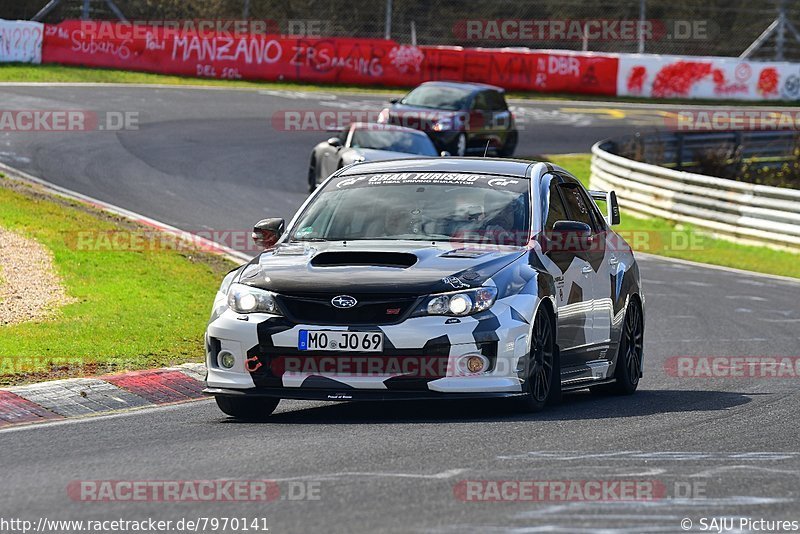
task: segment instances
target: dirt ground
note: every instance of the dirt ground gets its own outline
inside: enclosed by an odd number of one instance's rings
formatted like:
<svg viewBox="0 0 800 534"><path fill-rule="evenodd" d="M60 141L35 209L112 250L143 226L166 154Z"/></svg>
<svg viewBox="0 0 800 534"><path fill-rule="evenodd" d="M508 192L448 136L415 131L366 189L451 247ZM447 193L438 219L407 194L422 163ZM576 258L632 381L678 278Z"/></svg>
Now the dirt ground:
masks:
<svg viewBox="0 0 800 534"><path fill-rule="evenodd" d="M48 318L61 306L72 301L68 296L54 267L52 255L49 250L34 240L0 227L0 325L5 325Z"/></svg>

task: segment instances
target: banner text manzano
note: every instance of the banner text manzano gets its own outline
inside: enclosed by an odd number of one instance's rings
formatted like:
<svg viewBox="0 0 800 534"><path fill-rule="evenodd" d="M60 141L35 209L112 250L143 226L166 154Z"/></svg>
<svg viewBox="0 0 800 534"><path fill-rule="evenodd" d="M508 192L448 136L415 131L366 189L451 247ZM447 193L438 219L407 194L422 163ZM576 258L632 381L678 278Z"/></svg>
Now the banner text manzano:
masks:
<svg viewBox="0 0 800 534"><path fill-rule="evenodd" d="M616 94L618 58L609 54L520 50L465 49L454 47L415 46L379 39L296 37L271 34L246 34L205 32L201 35L159 26L144 26L136 29L137 40L123 37L134 30L127 25L124 32L106 31L86 31L83 21L72 20L45 27L42 62L101 67L223 79L246 79L399 86L408 86L435 79L478 81L496 84L508 90L535 91L559 91L607 95Z"/></svg>

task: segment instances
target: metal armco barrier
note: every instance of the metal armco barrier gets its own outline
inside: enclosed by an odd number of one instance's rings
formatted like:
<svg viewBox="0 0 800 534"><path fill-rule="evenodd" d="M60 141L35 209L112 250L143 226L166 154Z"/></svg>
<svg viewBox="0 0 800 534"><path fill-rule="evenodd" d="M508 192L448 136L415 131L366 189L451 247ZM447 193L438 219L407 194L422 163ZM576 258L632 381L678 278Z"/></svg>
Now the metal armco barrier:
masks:
<svg viewBox="0 0 800 534"><path fill-rule="evenodd" d="M615 190L621 206L637 215L661 217L674 222L690 224L720 237L750 244L759 244L800 252L800 190L757 185L666 168L625 158L611 152L616 145L611 139L595 144L592 149L591 176L591 189Z"/></svg>

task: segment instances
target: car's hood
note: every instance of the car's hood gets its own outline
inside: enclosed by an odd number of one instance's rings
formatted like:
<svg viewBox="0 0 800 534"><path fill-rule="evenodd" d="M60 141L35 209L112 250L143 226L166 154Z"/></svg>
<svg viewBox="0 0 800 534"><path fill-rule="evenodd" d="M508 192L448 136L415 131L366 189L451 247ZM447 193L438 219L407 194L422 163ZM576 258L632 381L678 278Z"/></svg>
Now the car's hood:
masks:
<svg viewBox="0 0 800 534"><path fill-rule="evenodd" d="M427 241L352 241L347 243L337 242L296 242L278 245L274 250L263 253L242 271L241 282L286 294L334 293L349 294L379 293L386 294L421 295L480 286L491 276L526 252L522 247L487 246L460 248L446 243L434 245Z"/></svg>
<svg viewBox="0 0 800 534"><path fill-rule="evenodd" d="M400 152L384 150L361 148L353 149L367 161L372 161L389 160L407 158L415 157L417 155L406 152Z"/></svg>
<svg viewBox="0 0 800 534"><path fill-rule="evenodd" d="M465 111L437 109L413 106L397 103L388 108L389 118L388 122L390 123L425 131L429 131L436 122L444 120L463 122L467 115Z"/></svg>
<svg viewBox="0 0 800 534"><path fill-rule="evenodd" d="M431 116L452 116L465 112L457 110L450 110L434 108L416 106L398 103L392 105L388 108L390 114L408 112L413 112L421 114L427 114Z"/></svg>

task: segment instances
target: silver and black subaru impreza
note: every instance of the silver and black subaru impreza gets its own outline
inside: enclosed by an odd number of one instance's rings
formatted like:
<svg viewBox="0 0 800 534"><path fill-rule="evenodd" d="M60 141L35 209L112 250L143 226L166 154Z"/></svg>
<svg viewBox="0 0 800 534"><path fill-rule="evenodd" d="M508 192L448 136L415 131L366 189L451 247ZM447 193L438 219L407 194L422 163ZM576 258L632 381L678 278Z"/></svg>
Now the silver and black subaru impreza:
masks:
<svg viewBox="0 0 800 534"><path fill-rule="evenodd" d="M282 219L265 219L254 227L253 238L266 249L253 260L228 274L217 293L206 335L208 377L205 392L215 396L220 410L235 417L250 418L271 414L281 399L351 400L513 397L523 409L537 411L560 397L562 391L589 388L595 391L633 393L642 375L644 303L638 267L630 247L610 226L619 222L619 210L614 192L588 191L566 171L549 163L479 158L421 158L351 165L334 173L312 194L287 226Z"/></svg>

